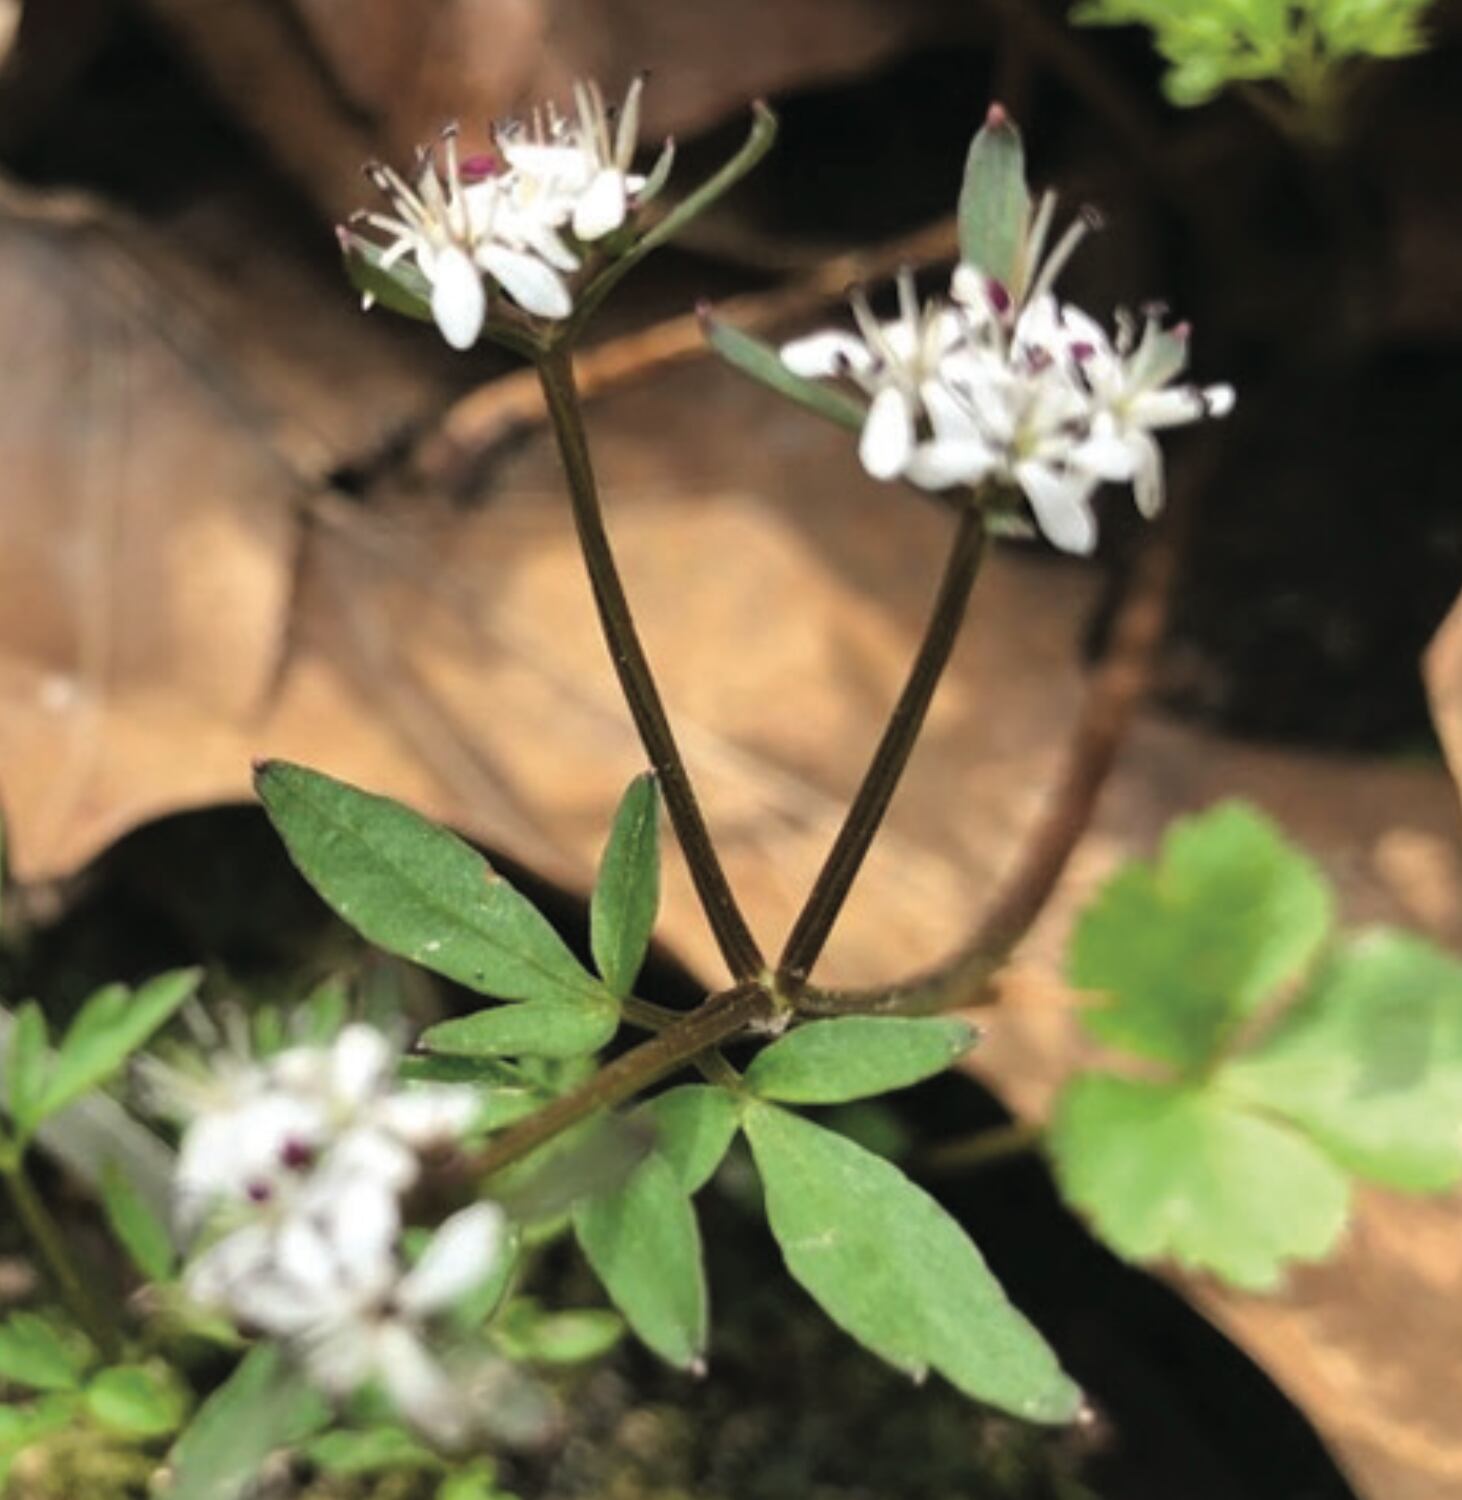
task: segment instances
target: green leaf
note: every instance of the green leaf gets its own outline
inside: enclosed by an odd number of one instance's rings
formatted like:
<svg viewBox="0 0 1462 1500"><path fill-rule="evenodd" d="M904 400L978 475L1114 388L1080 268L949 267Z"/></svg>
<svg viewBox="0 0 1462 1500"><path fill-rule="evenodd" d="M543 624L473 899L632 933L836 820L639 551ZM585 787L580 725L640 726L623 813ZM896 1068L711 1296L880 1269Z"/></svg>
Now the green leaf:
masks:
<svg viewBox="0 0 1462 1500"><path fill-rule="evenodd" d="M702 1362L708 1331L708 1303L699 1230L691 1199L668 1160L653 1152L616 1191L581 1202L573 1211L577 1238L597 1276L637 1336L664 1360L681 1369L697 1369Z"/></svg>
<svg viewBox="0 0 1462 1500"><path fill-rule="evenodd" d="M161 1365L124 1365L109 1368L98 1374L88 1385L85 1400L91 1415L105 1427L134 1438L157 1438L175 1432L186 1419L191 1395L173 1370Z"/></svg>
<svg viewBox="0 0 1462 1500"><path fill-rule="evenodd" d="M71 1393L49 1395L37 1401L23 1405L0 1405L0 1493L9 1494L5 1489L6 1479L16 1459L42 1440L69 1427L78 1418L79 1398Z"/></svg>
<svg viewBox="0 0 1462 1500"><path fill-rule="evenodd" d="M299 1444L327 1426L333 1417L329 1406L289 1364L279 1347L265 1344L254 1347L226 1381L204 1402L170 1453L173 1480L167 1492L168 1500L240 1500L251 1488L268 1456L277 1450Z"/></svg>
<svg viewBox="0 0 1462 1500"><path fill-rule="evenodd" d="M307 1444L303 1450L306 1458L323 1472L334 1477L350 1477L390 1471L437 1470L443 1467L440 1458L417 1441L404 1429L393 1426L378 1426L363 1430L339 1429L324 1433Z"/></svg>
<svg viewBox="0 0 1462 1500"><path fill-rule="evenodd" d="M760 340L704 313L701 318L702 330L710 347L728 363L761 384L826 419L851 431L860 431L866 418L866 406L837 388L795 375L783 362L778 351Z"/></svg>
<svg viewBox="0 0 1462 1500"><path fill-rule="evenodd" d="M654 1144L653 1134L631 1116L601 1114L566 1132L521 1162L493 1176L492 1195L511 1217L525 1226L560 1217L585 1199L617 1191L650 1155Z"/></svg>
<svg viewBox="0 0 1462 1500"><path fill-rule="evenodd" d="M507 1001L540 1001L602 1009L607 992L583 970L546 919L465 842L402 805L296 765L270 761L256 772L257 791L296 865L332 908L372 943L485 994Z"/></svg>
<svg viewBox="0 0 1462 1500"><path fill-rule="evenodd" d="M544 1312L533 1298L517 1297L508 1307L493 1331L506 1356L516 1362L569 1366L595 1361L608 1353L622 1338L625 1327L624 1320L612 1310L599 1308Z"/></svg>
<svg viewBox="0 0 1462 1500"><path fill-rule="evenodd" d="M1065 1198L1089 1215L1097 1232L1118 1254L1140 1263L1167 1256L1190 1268L1212 1271L1246 1290L1274 1289L1286 1260L1321 1258L1331 1250L1342 1232L1348 1207L1348 1185L1342 1170L1297 1131L1255 1114L1215 1090L1142 1082L1095 1072L1076 1079L1063 1093L1048 1137L1059 1183Z"/></svg>
<svg viewBox="0 0 1462 1500"><path fill-rule="evenodd" d="M102 1176L102 1203L110 1228L134 1264L144 1277L153 1282L164 1282L172 1278L177 1257L169 1230L145 1199L138 1193L123 1170L114 1163L109 1163Z"/></svg>
<svg viewBox="0 0 1462 1500"><path fill-rule="evenodd" d="M1081 1397L1038 1332L1011 1304L962 1229L938 1203L891 1164L845 1138L782 1109L758 1102L749 1105L743 1122L765 1187L768 1218L790 1272L839 1326L885 1360L919 1380L932 1368L969 1396L1033 1421L1066 1422L1075 1416Z"/></svg>
<svg viewBox="0 0 1462 1500"><path fill-rule="evenodd" d="M641 1107L641 1112L652 1122L657 1134L657 1151L667 1160L687 1194L695 1195L717 1170L739 1127L739 1111L737 1101L730 1092L715 1086L686 1084L660 1094Z"/></svg>
<svg viewBox="0 0 1462 1500"><path fill-rule="evenodd" d="M409 260L400 260L388 269L382 266L383 250L363 237L343 227L338 232L346 273L353 286L365 296L389 310L420 321L432 322L431 286L417 266Z"/></svg>
<svg viewBox="0 0 1462 1500"><path fill-rule="evenodd" d="M0 1322L0 1381L39 1391L65 1391L78 1389L89 1361L85 1346L66 1338L46 1319L32 1312L20 1311Z"/></svg>
<svg viewBox="0 0 1462 1500"><path fill-rule="evenodd" d="M496 1468L490 1460L480 1459L445 1478L436 1492L435 1500L516 1500L516 1497L498 1488Z"/></svg>
<svg viewBox="0 0 1462 1500"><path fill-rule="evenodd" d="M22 1003L15 1012L7 1043L5 1063L5 1103L21 1139L28 1137L44 1117L46 1093L54 1061L48 1047L48 1034L45 1018L37 1002L32 1000Z"/></svg>
<svg viewBox="0 0 1462 1500"><path fill-rule="evenodd" d="M745 1075L748 1087L763 1098L798 1104L839 1104L904 1088L940 1073L974 1044L978 1034L966 1021L949 1018L919 1019L893 1017L853 1016L808 1023L795 1029L756 1055Z"/></svg>
<svg viewBox="0 0 1462 1500"><path fill-rule="evenodd" d="M44 1099L44 1111L48 1115L58 1112L111 1077L196 991L202 971L191 969L167 973L151 980L134 992L121 985L109 985L91 996L80 1011L60 1045Z"/></svg>
<svg viewBox="0 0 1462 1500"><path fill-rule="evenodd" d="M507 1057L530 1056L568 1058L596 1052L615 1034L619 1020L617 1006L605 995L590 1002L563 1004L545 1002L485 1008L473 1014L434 1025L422 1034L419 1045L431 1052L470 1057Z"/></svg>
<svg viewBox="0 0 1462 1500"><path fill-rule="evenodd" d="M1031 212L1023 145L1019 130L1000 106L995 105L973 140L968 154L958 208L959 241L962 260L1011 290L1016 286Z"/></svg>
<svg viewBox="0 0 1462 1500"><path fill-rule="evenodd" d="M1252 1052L1228 1064L1218 1077L1222 1087L1300 1126L1334 1158L1356 1174L1405 1190L1436 1191L1456 1184L1462 1172L1462 963L1420 939L1405 933L1379 930L1353 940L1333 955L1307 995Z"/></svg>
<svg viewBox="0 0 1462 1500"><path fill-rule="evenodd" d="M646 953L658 911L660 896L659 793L654 774L646 773L632 781L622 800L602 859L591 903L591 946L598 969L610 991L622 1000L631 994Z"/></svg>
<svg viewBox="0 0 1462 1500"><path fill-rule="evenodd" d="M1157 867L1134 861L1110 880L1079 920L1069 963L1071 981L1081 988L1107 992L1106 1004L1083 1014L1086 1026L1105 1042L1187 1070L1200 1069L1224 1045L1235 1027L1272 997L1278 986L1299 976L1315 957L1329 928L1332 902L1329 888L1310 860L1288 844L1268 820L1242 804L1224 804L1198 817L1178 821L1168 833Z"/></svg>

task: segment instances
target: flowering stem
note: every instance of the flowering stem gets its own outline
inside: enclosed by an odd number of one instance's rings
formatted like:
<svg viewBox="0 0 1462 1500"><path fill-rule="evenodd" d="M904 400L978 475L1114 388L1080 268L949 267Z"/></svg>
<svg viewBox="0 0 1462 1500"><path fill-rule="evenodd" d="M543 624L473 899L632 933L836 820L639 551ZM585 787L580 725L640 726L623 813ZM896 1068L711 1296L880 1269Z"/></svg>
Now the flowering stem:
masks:
<svg viewBox="0 0 1462 1500"><path fill-rule="evenodd" d="M593 1114L626 1101L666 1075L710 1052L715 1046L774 1014L774 1001L760 984L743 984L714 995L682 1019L610 1063L579 1088L559 1098L502 1133L466 1164L472 1174L487 1177L513 1164L554 1137Z"/></svg>
<svg viewBox="0 0 1462 1500"><path fill-rule="evenodd" d="M939 680L952 653L983 553L986 534L982 510L974 502L962 508L949 559L919 652L867 772L810 895L789 936L779 964L778 978L795 993L802 986L821 952L883 818L919 734Z"/></svg>
<svg viewBox="0 0 1462 1500"><path fill-rule="evenodd" d="M541 354L538 369L571 495L576 528L611 657L642 742L658 776L666 805L698 894L722 953L736 980L748 980L764 971L764 960L729 887L670 726L631 613L606 532L581 417L569 350L561 346Z"/></svg>
<svg viewBox="0 0 1462 1500"><path fill-rule="evenodd" d="M120 1333L71 1258L61 1231L32 1183L18 1152L13 1160L7 1160L2 1168L5 1181L25 1229L49 1271L58 1292L79 1325L86 1333L105 1362L114 1363L121 1358L122 1344Z"/></svg>

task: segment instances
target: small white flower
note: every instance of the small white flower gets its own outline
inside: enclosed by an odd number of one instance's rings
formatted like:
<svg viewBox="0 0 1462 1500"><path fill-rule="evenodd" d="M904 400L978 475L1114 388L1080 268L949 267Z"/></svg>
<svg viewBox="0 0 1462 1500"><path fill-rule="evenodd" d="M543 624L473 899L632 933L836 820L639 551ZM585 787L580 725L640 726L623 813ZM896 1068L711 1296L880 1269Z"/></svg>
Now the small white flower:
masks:
<svg viewBox="0 0 1462 1500"><path fill-rule="evenodd" d="M920 305L911 272L903 272L898 279L899 317L880 324L862 292L855 292L850 301L861 338L840 330L825 330L784 345L780 358L791 372L806 379L849 378L871 397L859 447L860 458L869 475L886 480L906 474L918 450L927 424L927 398L938 381L942 361L962 336L962 322L952 310L933 304Z"/></svg>
<svg viewBox="0 0 1462 1500"><path fill-rule="evenodd" d="M1164 330L1158 311L1148 313L1140 338L1131 317L1121 316L1114 348L1098 325L1074 308L1065 311L1063 331L1075 369L1091 393L1093 416L1090 436L1077 457L1079 462L1107 481L1132 482L1136 504L1144 517L1153 518L1163 506L1165 486L1161 451L1152 432L1209 418L1227 416L1236 402L1232 385L1171 385L1187 367L1190 334L1186 324Z"/></svg>
<svg viewBox="0 0 1462 1500"><path fill-rule="evenodd" d="M510 207L504 221L510 234L515 228L530 244L546 230L552 233L567 227L580 244L590 244L620 229L630 214L668 175L673 146L668 143L649 178L631 171L638 135L643 78L637 77L628 91L615 128L611 133L611 114L596 83L575 84L573 118L564 117L550 106L527 125L509 123L498 132L498 147L509 169L504 185Z"/></svg>

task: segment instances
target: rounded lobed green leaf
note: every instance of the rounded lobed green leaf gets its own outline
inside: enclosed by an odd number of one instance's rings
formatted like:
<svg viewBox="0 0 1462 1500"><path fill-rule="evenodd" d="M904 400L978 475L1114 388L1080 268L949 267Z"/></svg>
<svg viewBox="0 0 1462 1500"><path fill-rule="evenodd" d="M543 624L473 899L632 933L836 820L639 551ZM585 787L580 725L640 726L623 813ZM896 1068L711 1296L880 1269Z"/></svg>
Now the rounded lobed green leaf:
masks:
<svg viewBox="0 0 1462 1500"><path fill-rule="evenodd" d="M48 1030L44 1015L36 1001L28 1000L17 1008L7 1031L0 1033L4 1041L4 1106L14 1123L18 1136L28 1137L45 1116L45 1097L54 1060L48 1045Z"/></svg>
<svg viewBox="0 0 1462 1500"><path fill-rule="evenodd" d="M1075 1079L1062 1095L1048 1138L1062 1195L1088 1215L1097 1234L1122 1257L1141 1263L1167 1257L1193 1269L1212 1271L1237 1286L1260 1291L1276 1288L1287 1260L1321 1258L1335 1246L1345 1224L1349 1198L1347 1178L1327 1156L1296 1131L1252 1113L1217 1090L1150 1083L1095 1072Z"/></svg>
<svg viewBox="0 0 1462 1500"><path fill-rule="evenodd" d="M972 140L967 158L958 207L959 244L962 260L1008 287L1013 287L1019 268L1031 212L1023 145L1019 130L1000 106L992 105L985 123Z"/></svg>
<svg viewBox="0 0 1462 1500"><path fill-rule="evenodd" d="M1269 1000L1280 985L1299 976L1317 955L1331 923L1331 890L1311 861L1286 842L1270 821L1244 805L1231 803L1173 825L1156 866L1134 861L1116 874L1079 918L1069 960L1070 980L1080 988L1104 992L1105 1003L1084 1013L1085 1025L1104 1042L1186 1070L1200 1069L1222 1048L1235 1026Z"/></svg>
<svg viewBox="0 0 1462 1500"><path fill-rule="evenodd" d="M762 1098L797 1104L839 1104L904 1088L940 1073L973 1045L979 1035L973 1026L957 1018L918 1018L851 1016L814 1022L796 1028L758 1054L745 1074L748 1087Z"/></svg>
<svg viewBox="0 0 1462 1500"><path fill-rule="evenodd" d="M20 1310L0 1323L0 1380L36 1391L65 1391L78 1389L89 1360L88 1352L78 1339L66 1337L46 1319L35 1313Z"/></svg>
<svg viewBox="0 0 1462 1500"><path fill-rule="evenodd" d="M839 1327L884 1359L917 1379L934 1369L967 1395L1031 1421L1057 1423L1073 1419L1081 1397L1036 1329L1012 1306L971 1241L948 1212L890 1163L841 1136L775 1106L753 1101L746 1110L744 1124L766 1192L767 1216L790 1272Z"/></svg>
<svg viewBox="0 0 1462 1500"><path fill-rule="evenodd" d="M622 999L630 995L644 960L658 911L660 898L659 791L654 775L648 772L632 781L620 804L601 863L591 902L591 946L598 969L611 993Z"/></svg>
<svg viewBox="0 0 1462 1500"><path fill-rule="evenodd" d="M186 1418L190 1402L188 1389L171 1369L161 1365L122 1365L103 1370L88 1385L85 1398L87 1407L92 1416L105 1427L134 1438L153 1438L165 1436L177 1430Z"/></svg>
<svg viewBox="0 0 1462 1500"><path fill-rule="evenodd" d="M545 918L464 841L404 806L299 766L271 761L258 768L256 783L262 802L300 872L342 918L373 943L480 992L507 1001L540 1001L602 1008L606 990L581 967Z"/></svg>
<svg viewBox="0 0 1462 1500"><path fill-rule="evenodd" d="M1421 1191L1444 1190L1462 1177L1462 963L1421 939L1402 932L1378 930L1351 941L1332 955L1306 995L1255 1049L1225 1066L1218 1078L1222 1086L1258 1106L1298 1124L1334 1158L1355 1173L1397 1188Z"/></svg>
<svg viewBox="0 0 1462 1500"><path fill-rule="evenodd" d="M359 1430L339 1429L324 1433L310 1441L304 1449L305 1456L324 1473L338 1477L349 1477L388 1472L405 1472L424 1470L440 1470L442 1460L399 1426L378 1426Z"/></svg>
<svg viewBox="0 0 1462 1500"><path fill-rule="evenodd" d="M594 1003L577 1004L529 1003L485 1008L469 1016L448 1020L425 1030L419 1044L430 1052L475 1058L522 1057L570 1058L596 1052L616 1033L619 1012L606 995Z"/></svg>
<svg viewBox="0 0 1462 1500"><path fill-rule="evenodd" d="M739 1127L739 1107L734 1095L717 1086L689 1084L667 1090L641 1107L656 1129L656 1150L668 1161L686 1193L694 1195L707 1183L721 1163Z"/></svg>
<svg viewBox="0 0 1462 1500"><path fill-rule="evenodd" d="M699 1230L692 1201L675 1170L664 1157L653 1151L617 1190L580 1202L573 1212L577 1238L597 1276L635 1334L659 1356L680 1369L697 1369L701 1365L708 1333L708 1303Z"/></svg>

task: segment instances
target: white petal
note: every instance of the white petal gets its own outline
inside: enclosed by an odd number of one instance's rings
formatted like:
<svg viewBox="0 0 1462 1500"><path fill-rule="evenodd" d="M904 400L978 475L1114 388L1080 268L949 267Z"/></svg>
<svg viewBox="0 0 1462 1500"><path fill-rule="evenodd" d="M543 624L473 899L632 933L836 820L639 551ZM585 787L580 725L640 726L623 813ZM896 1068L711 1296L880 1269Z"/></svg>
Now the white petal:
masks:
<svg viewBox="0 0 1462 1500"><path fill-rule="evenodd" d="M1147 519L1153 519L1161 510L1165 500L1165 486L1162 454L1157 442L1145 433L1137 433L1133 440L1134 463L1132 476L1134 499L1140 513Z"/></svg>
<svg viewBox="0 0 1462 1500"><path fill-rule="evenodd" d="M467 255L456 247L449 247L436 256L433 273L431 305L434 319L446 342L456 350L469 349L479 337L486 314L486 292L480 276Z"/></svg>
<svg viewBox="0 0 1462 1500"><path fill-rule="evenodd" d="M887 386L872 401L863 429L859 449L860 459L866 471L875 478L887 480L898 476L908 462L914 446L914 421L908 398L897 387Z"/></svg>
<svg viewBox="0 0 1462 1500"><path fill-rule="evenodd" d="M304 1344L304 1363L311 1380L328 1394L337 1397L349 1396L375 1374L378 1360L378 1332L371 1325L358 1321L346 1321L314 1333Z"/></svg>
<svg viewBox="0 0 1462 1500"><path fill-rule="evenodd" d="M456 1386L413 1333L398 1323L387 1323L378 1331L375 1354L376 1369L395 1408L418 1430L442 1448L456 1448L465 1441L471 1423L467 1405Z"/></svg>
<svg viewBox="0 0 1462 1500"><path fill-rule="evenodd" d="M372 1114L372 1123L354 1127L342 1136L322 1163L321 1178L337 1184L359 1180L374 1184L389 1194L398 1194L409 1188L419 1176L419 1165L412 1149L395 1135L382 1118L379 1106Z"/></svg>
<svg viewBox="0 0 1462 1500"><path fill-rule="evenodd" d="M230 1303L234 1289L240 1282L258 1274L270 1261L272 1253L272 1236L262 1225L248 1225L222 1238L192 1264L184 1275L184 1288L190 1298L204 1306L225 1307Z"/></svg>
<svg viewBox="0 0 1462 1500"><path fill-rule="evenodd" d="M382 1102L376 1113L377 1122L402 1141L419 1150L454 1143L468 1129L480 1110L479 1098L475 1090L441 1084L398 1091Z"/></svg>
<svg viewBox="0 0 1462 1500"><path fill-rule="evenodd" d="M330 1050L331 1093L338 1104L354 1109L362 1105L389 1082L397 1052L381 1031L364 1023L345 1026L334 1042ZM471 273L480 286L480 281L474 268Z"/></svg>
<svg viewBox="0 0 1462 1500"><path fill-rule="evenodd" d="M1195 387L1173 387L1138 394L1128 402L1125 410L1128 420L1134 425L1151 429L1163 429L1184 425L1201 420L1209 414L1206 395Z"/></svg>
<svg viewBox="0 0 1462 1500"><path fill-rule="evenodd" d="M982 440L973 437L937 440L918 445L904 470L904 477L920 488L938 491L962 484L975 484L987 476L996 464L997 457Z"/></svg>
<svg viewBox="0 0 1462 1500"><path fill-rule="evenodd" d="M1073 468L1062 471L1044 463L1024 462L1016 466L1015 477L1030 502L1040 530L1053 545L1067 553L1088 554L1094 550L1096 539L1096 525L1089 501L1095 480Z"/></svg>
<svg viewBox="0 0 1462 1500"><path fill-rule="evenodd" d="M1236 403L1236 394L1233 386L1226 384L1215 384L1202 389L1202 394L1207 406L1207 415L1211 418L1223 418L1231 413Z"/></svg>
<svg viewBox="0 0 1462 1500"><path fill-rule="evenodd" d="M859 339L841 330L824 330L783 345L780 351L781 362L794 374L805 379L831 378L845 374L861 375L871 369L875 361L867 346Z"/></svg>
<svg viewBox="0 0 1462 1500"><path fill-rule="evenodd" d="M552 319L564 319L572 312L572 299L567 287L558 273L536 256L491 243L480 245L477 252L478 262L502 287L524 311L536 316Z"/></svg>
<svg viewBox="0 0 1462 1500"><path fill-rule="evenodd" d="M401 1280L397 1294L398 1305L409 1314L422 1315L448 1306L482 1283L491 1272L502 1247L505 1217L498 1204L484 1202L455 1214L443 1223L427 1246L416 1266Z"/></svg>
<svg viewBox="0 0 1462 1500"><path fill-rule="evenodd" d="M1076 446L1072 454L1072 462L1105 480L1119 482L1131 480L1141 459L1144 444L1150 441L1137 428L1121 433L1110 419L1096 421L1088 438Z"/></svg>
<svg viewBox="0 0 1462 1500"><path fill-rule="evenodd" d="M574 234L581 242L590 242L611 233L623 224L626 212L625 178L617 168L609 167L598 172L580 197L574 211L572 225Z"/></svg>

